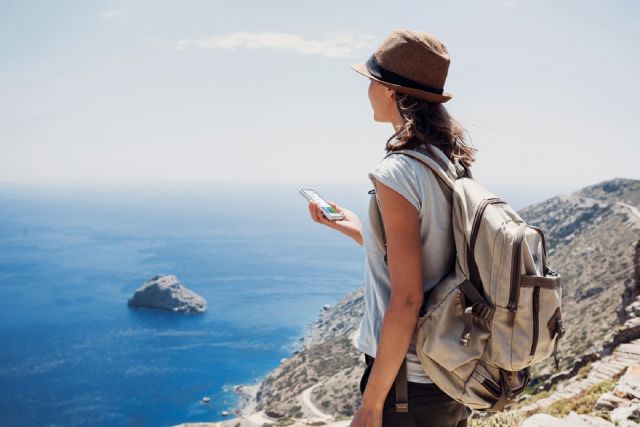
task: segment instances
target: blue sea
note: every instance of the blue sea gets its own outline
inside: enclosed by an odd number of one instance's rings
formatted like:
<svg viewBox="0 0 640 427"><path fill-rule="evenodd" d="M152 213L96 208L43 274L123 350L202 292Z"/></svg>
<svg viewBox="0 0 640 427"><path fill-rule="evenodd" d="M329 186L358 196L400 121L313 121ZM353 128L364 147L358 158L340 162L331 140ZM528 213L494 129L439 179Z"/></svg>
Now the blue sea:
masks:
<svg viewBox="0 0 640 427"><path fill-rule="evenodd" d="M168 426L184 422L221 421L223 410L232 411L239 401L231 386L256 382L278 365L281 358L289 357L300 343L305 327L315 320L324 304L332 305L362 285L364 255L361 247L349 238L310 219L306 201L298 192L299 186L284 184L164 184L62 185L3 184L0 188L0 417L1 426ZM147 280L158 274L175 274L184 285L207 299L208 311L200 314L182 314L159 310L129 308L126 300ZM367 181L360 185L319 184L306 186L364 218L369 198ZM514 208L543 199L540 193L511 191ZM209 404L199 403L204 395L212 398Z"/></svg>

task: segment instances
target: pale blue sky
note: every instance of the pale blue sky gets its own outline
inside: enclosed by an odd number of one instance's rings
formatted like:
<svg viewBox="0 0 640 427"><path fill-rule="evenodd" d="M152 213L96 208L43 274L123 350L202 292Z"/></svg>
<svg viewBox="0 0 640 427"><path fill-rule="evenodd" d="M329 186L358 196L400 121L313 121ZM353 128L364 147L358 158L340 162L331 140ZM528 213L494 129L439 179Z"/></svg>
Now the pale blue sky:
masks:
<svg viewBox="0 0 640 427"><path fill-rule="evenodd" d="M455 96L445 105L470 131L479 155L474 171L479 181L489 184L583 186L614 177L640 178L638 130L640 5L637 1L470 1L466 2L282 1L227 2L219 1L0 1L0 182L55 182L190 181L312 183L367 182L366 173L382 158L385 141L393 133L390 124L374 122L367 94L368 80L349 68L350 64L365 61L391 29L407 28L429 32L442 40L450 51L451 64L445 89Z"/></svg>

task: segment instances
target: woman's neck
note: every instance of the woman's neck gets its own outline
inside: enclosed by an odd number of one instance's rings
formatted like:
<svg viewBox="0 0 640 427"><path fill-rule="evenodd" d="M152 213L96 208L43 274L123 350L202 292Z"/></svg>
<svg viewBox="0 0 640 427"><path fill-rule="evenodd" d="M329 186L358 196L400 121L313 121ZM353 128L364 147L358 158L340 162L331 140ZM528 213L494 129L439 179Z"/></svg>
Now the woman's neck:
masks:
<svg viewBox="0 0 640 427"><path fill-rule="evenodd" d="M404 126L404 121L402 117L400 116L397 118L392 119L391 123L394 129L394 132L399 132Z"/></svg>

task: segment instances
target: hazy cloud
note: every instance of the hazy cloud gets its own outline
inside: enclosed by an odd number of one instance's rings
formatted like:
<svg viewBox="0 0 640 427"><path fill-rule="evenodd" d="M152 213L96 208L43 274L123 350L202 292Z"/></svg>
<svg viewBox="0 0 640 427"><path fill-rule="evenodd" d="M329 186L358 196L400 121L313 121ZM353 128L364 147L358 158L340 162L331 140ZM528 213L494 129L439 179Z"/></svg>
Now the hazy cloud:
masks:
<svg viewBox="0 0 640 427"><path fill-rule="evenodd" d="M215 36L193 40L183 40L178 42L176 47L183 50L193 48L218 48L234 50L238 48L263 49L268 48L281 49L309 55L321 55L333 58L340 57L356 57L361 56L361 50L369 50L375 45L378 38L372 35L359 33L354 30L342 32L331 32L322 38L316 39L307 38L294 34L278 32L263 32L259 33L249 32L236 32L225 35Z"/></svg>
<svg viewBox="0 0 640 427"><path fill-rule="evenodd" d="M117 19L121 18L124 14L124 11L119 9L109 8L110 9L103 10L98 12L98 13L102 18L107 19Z"/></svg>
<svg viewBox="0 0 640 427"><path fill-rule="evenodd" d="M494 6L497 7L510 8L514 7L518 5L518 1L516 0L494 0L490 3Z"/></svg>

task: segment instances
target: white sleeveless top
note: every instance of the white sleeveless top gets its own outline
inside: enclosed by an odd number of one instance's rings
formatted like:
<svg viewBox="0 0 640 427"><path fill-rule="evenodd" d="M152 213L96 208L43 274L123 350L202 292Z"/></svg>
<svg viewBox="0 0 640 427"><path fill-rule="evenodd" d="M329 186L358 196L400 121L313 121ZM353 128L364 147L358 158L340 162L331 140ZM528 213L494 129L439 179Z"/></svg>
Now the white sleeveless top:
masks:
<svg viewBox="0 0 640 427"><path fill-rule="evenodd" d="M403 196L416 207L419 213L423 257L423 290L428 291L452 270L455 262L455 251L454 238L451 220L451 209L450 194L444 193L432 171L420 161L404 154L393 154L381 161L368 175L370 181L378 180ZM387 266L384 262L383 253L374 237L368 217L362 223L362 233L365 256L364 285L365 309L354 345L360 351L375 357L384 315L391 296L390 278ZM410 344L406 355L407 377L409 382L428 383L433 382L425 373L417 357L414 346Z"/></svg>

